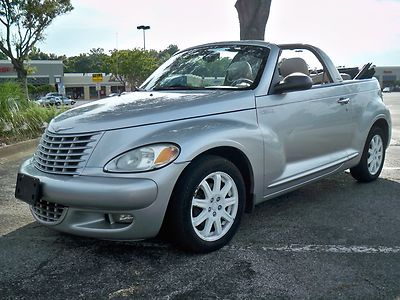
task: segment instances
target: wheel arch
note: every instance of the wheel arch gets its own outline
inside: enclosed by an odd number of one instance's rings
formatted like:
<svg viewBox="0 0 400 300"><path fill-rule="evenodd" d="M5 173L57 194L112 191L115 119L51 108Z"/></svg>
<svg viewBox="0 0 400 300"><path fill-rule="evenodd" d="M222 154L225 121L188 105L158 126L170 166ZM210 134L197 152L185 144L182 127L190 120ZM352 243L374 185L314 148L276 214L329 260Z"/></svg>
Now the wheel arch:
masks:
<svg viewBox="0 0 400 300"><path fill-rule="evenodd" d="M220 146L212 148L206 150L194 157L181 173L175 184L171 197L175 192L177 186L181 181L184 176L186 176L186 173L191 163L206 155L212 155L220 157L228 160L234 164L239 170L242 175L245 185L246 197L245 208L245 212L252 212L255 203L254 198L254 176L253 169L249 160L245 154L240 150L236 148L229 146ZM166 214L168 215L169 209L171 205L171 201L169 202Z"/></svg>
<svg viewBox="0 0 400 300"><path fill-rule="evenodd" d="M383 118L379 118L379 119L375 121L373 125L371 126L370 130L375 127L377 127L381 128L384 132L385 136L386 148L389 146L390 142L390 138L389 125L387 121Z"/></svg>

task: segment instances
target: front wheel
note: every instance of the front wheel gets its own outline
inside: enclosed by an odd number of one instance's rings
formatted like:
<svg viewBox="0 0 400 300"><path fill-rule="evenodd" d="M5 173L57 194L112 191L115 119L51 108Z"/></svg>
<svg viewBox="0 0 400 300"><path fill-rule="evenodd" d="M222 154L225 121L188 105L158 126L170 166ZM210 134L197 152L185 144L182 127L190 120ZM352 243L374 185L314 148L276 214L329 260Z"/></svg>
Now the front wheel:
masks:
<svg viewBox="0 0 400 300"><path fill-rule="evenodd" d="M385 139L385 135L383 131L380 127L373 127L370 132L367 138L366 144L365 144L361 159L358 165L350 169L350 173L357 181L364 182L369 182L374 180L378 178L382 170L384 162L385 156L385 147L386 143Z"/></svg>
<svg viewBox="0 0 400 300"><path fill-rule="evenodd" d="M194 252L205 253L219 249L229 242L237 230L244 210L245 196L245 185L241 174L237 167L229 161L220 157L214 156L205 156L192 163L178 181L171 202L169 213L171 221L170 228L176 242L181 246L186 249Z"/></svg>

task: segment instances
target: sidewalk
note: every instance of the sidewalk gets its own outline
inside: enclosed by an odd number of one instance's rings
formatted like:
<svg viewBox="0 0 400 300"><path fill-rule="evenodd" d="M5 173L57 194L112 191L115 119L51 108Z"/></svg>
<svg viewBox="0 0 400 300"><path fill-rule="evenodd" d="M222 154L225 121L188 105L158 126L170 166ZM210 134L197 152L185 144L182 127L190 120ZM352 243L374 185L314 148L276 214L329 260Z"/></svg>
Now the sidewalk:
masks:
<svg viewBox="0 0 400 300"><path fill-rule="evenodd" d="M35 139L34 139L21 142L14 144L1 147L0 148L0 158L4 158L13 155L17 154L18 152L22 152L36 147L39 142L39 138Z"/></svg>

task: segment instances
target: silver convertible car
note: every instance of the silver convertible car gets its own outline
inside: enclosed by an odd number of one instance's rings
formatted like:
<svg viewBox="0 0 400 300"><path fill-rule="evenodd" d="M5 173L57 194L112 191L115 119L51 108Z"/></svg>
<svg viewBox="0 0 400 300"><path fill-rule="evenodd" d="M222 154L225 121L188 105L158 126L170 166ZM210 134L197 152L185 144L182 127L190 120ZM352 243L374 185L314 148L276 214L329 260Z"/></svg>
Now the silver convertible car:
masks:
<svg viewBox="0 0 400 300"><path fill-rule="evenodd" d="M243 41L208 44L180 51L155 71L135 92L94 102L66 111L52 120L42 137L35 154L21 165L17 180L16 197L28 203L35 219L41 224L67 233L110 240L140 240L156 236L161 230L171 236L178 245L191 251L206 252L216 250L227 244L237 230L243 213L252 211L255 205L331 174L349 169L353 177L360 182L374 181L380 174L391 135L391 120L389 112L383 101L379 85L367 65L353 79L347 74L340 74L326 54L316 47L300 44L278 45L257 41Z"/></svg>

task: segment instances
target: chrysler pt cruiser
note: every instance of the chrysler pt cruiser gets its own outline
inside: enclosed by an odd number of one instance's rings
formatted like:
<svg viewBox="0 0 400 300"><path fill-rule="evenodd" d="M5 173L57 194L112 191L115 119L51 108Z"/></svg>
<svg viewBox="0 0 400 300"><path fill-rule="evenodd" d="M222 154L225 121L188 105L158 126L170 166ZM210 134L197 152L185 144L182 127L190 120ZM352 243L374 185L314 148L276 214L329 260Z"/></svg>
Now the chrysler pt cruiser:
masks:
<svg viewBox="0 0 400 300"><path fill-rule="evenodd" d="M243 213L252 211L255 205L329 175L349 169L352 176L360 182L373 181L380 175L391 136L391 120L389 112L383 101L378 81L372 77L369 63L353 78L338 71L325 53L316 47L300 44L277 45L258 41L243 41L207 44L178 52L160 67L134 92L93 102L64 112L52 120L43 135L33 157L24 162L19 169L15 196L28 203L35 219L41 224L67 233L110 240L140 240L156 236L162 230L172 236L177 244L186 249L197 252L209 252L220 248L228 243L237 230Z"/></svg>

